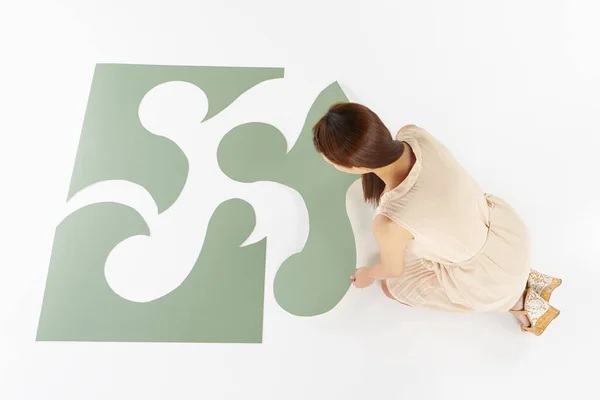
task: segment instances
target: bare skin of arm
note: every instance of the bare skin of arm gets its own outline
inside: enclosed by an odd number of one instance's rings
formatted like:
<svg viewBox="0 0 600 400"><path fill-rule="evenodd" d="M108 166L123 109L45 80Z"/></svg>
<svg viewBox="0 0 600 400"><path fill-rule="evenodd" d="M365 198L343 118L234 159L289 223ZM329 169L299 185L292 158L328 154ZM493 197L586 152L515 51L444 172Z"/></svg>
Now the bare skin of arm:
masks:
<svg viewBox="0 0 600 400"><path fill-rule="evenodd" d="M361 288L369 286L376 280L382 280L392 278L397 278L403 275L405 267L405 249L410 240L414 239L412 235L405 229L385 216L379 214L375 219L373 226L374 235L378 245L380 253L380 263L376 264L372 266L359 268L352 277L355 286Z"/></svg>

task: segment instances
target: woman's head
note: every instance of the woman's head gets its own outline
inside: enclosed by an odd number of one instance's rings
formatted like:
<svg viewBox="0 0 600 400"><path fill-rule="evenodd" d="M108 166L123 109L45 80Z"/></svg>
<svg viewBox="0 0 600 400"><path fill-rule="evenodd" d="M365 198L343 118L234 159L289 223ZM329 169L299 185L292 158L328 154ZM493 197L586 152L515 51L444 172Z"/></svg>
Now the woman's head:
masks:
<svg viewBox="0 0 600 400"><path fill-rule="evenodd" d="M339 103L332 106L313 128L313 140L316 151L323 156L325 160L344 172L363 175L363 189L365 200L369 202L377 203L386 185L375 175L374 170L390 165L401 157L404 147L402 143L394 140L389 131L378 116L368 108L356 103Z"/></svg>

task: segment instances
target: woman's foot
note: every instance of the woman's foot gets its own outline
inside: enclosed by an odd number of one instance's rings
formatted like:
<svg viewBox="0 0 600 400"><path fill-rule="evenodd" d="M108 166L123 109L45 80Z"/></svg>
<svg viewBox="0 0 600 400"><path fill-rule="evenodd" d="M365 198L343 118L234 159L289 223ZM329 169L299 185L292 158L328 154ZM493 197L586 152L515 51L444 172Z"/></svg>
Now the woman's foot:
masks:
<svg viewBox="0 0 600 400"><path fill-rule="evenodd" d="M531 288L539 294L545 301L549 301L552 293L554 289L561 285L562 281L561 279L546 275L534 270L531 270L528 279L527 287Z"/></svg>
<svg viewBox="0 0 600 400"><path fill-rule="evenodd" d="M520 300L514 305L510 312L518 318L521 323L521 330L525 332L529 332L539 337L551 322L560 314L560 311L552 306L535 291L531 288L528 288L525 297L521 296Z"/></svg>
<svg viewBox="0 0 600 400"><path fill-rule="evenodd" d="M511 311L519 311L524 310L524 305L526 293L525 291L517 302L511 309ZM529 319L526 315L522 314L512 314L519 320L520 324L524 327L530 327L531 325Z"/></svg>

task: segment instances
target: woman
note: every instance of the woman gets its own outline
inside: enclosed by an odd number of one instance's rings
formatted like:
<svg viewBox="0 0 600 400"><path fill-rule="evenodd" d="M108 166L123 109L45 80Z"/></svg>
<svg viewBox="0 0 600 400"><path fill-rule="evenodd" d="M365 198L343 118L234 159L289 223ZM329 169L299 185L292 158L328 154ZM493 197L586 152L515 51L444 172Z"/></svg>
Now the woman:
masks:
<svg viewBox="0 0 600 400"><path fill-rule="evenodd" d="M335 104L313 129L315 149L339 171L361 175L365 201L377 204L377 215L373 223L374 234L380 250L380 264L359 268L351 278L355 287L364 288L381 279L383 292L389 297L410 306L450 312L511 311L520 321L522 330L539 335L560 312L548 303L552 292L562 281L529 269L530 248L527 228L513 209L500 198L484 194L468 172L462 168L445 147L423 129L413 125L402 127L395 141L378 116L365 106L353 103Z"/></svg>

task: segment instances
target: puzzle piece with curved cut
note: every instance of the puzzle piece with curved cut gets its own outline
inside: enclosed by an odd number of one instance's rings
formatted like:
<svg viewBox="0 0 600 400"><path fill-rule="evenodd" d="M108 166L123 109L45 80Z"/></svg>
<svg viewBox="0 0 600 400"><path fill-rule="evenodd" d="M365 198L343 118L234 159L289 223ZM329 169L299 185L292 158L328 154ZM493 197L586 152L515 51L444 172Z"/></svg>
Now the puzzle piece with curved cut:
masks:
<svg viewBox="0 0 600 400"><path fill-rule="evenodd" d="M177 289L165 296L146 303L138 303L124 299L112 291L105 279L104 268L107 258L116 245L130 237L137 235L149 235L150 231L143 219L133 208L116 203L96 203L80 209L70 215L57 227L37 335L37 341L104 341L127 342L183 342L260 343L262 339L264 293L264 276L266 243L265 239L251 246L239 247L255 227L255 215L252 207L240 198L221 203L211 218L202 250L190 274Z"/></svg>
<svg viewBox="0 0 600 400"><path fill-rule="evenodd" d="M279 130L271 125L260 123L249 123L234 127L222 140L218 150L219 167L231 178L241 182L274 181L290 187L298 191L304 200L309 214L309 235L306 245L300 253L291 256L280 266L274 282L275 297L280 306L290 313L301 316L314 316L331 310L343 297L350 285L350 276L356 268L356 253L354 236L346 210L346 194L351 184L356 181L356 177L339 172L324 161L314 148L312 141L312 127L327 111L332 104L348 100L336 81L319 94L309 111L299 138L290 152L286 154L286 140Z"/></svg>

